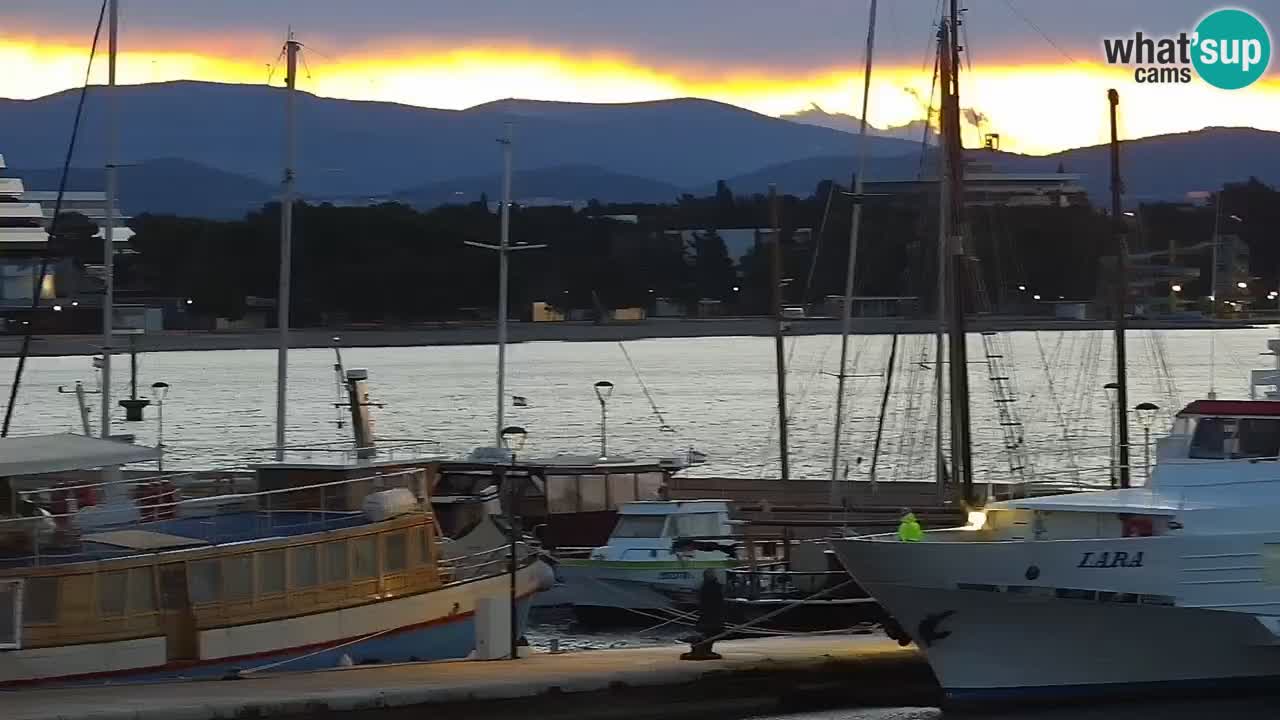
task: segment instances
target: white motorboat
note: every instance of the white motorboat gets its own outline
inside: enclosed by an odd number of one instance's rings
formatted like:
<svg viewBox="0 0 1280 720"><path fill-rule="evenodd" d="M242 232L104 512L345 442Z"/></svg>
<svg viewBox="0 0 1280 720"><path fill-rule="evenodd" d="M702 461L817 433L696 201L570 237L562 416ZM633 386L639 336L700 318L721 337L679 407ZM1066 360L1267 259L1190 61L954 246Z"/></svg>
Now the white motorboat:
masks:
<svg viewBox="0 0 1280 720"><path fill-rule="evenodd" d="M989 702L1224 688L1234 685L1273 687L1280 678L1280 522L1280 402L1199 400L1178 412L1169 436L1158 441L1156 467L1144 487L1006 501L972 514L968 527L926 532L922 542L899 542L895 535L874 535L833 541L840 559L856 579L896 621L898 628L924 651L950 703Z"/></svg>

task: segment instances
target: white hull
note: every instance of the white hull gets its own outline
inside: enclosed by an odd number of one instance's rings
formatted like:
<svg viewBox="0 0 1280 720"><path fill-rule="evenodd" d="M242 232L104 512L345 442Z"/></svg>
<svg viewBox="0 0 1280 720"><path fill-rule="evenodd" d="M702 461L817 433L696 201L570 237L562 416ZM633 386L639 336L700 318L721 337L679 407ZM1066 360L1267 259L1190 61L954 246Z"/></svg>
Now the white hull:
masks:
<svg viewBox="0 0 1280 720"><path fill-rule="evenodd" d="M868 589L923 649L949 701L955 702L991 702L1092 696L1140 691L1183 690L1216 686L1223 681L1267 680L1280 677L1280 647L1258 644L1266 639L1265 631L1252 616L1213 610L1024 597L996 592L926 589L892 585L873 585ZM932 615L955 613L937 620L933 640L926 640L920 626Z"/></svg>
<svg viewBox="0 0 1280 720"><path fill-rule="evenodd" d="M982 702L1098 695L1120 692L1199 689L1200 684L1217 688L1232 682L1252 684L1280 676L1280 638L1267 627L1277 627L1280 588L1266 579L1259 556L1263 543L1279 540L1274 533L1207 537L1200 536L997 542L897 542L862 538L833 541L836 552L852 574L925 653L949 700Z"/></svg>

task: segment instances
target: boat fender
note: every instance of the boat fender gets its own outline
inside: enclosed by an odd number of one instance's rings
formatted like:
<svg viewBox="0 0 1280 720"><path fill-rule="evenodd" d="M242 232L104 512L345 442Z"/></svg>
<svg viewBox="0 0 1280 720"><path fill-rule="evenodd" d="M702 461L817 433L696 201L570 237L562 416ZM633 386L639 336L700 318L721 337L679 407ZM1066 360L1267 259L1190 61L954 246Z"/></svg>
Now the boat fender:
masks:
<svg viewBox="0 0 1280 720"><path fill-rule="evenodd" d="M408 514L415 511L418 507L418 502L412 491L404 488L396 488L372 493L365 498L362 504L362 510L364 514L370 521L378 522Z"/></svg>
<svg viewBox="0 0 1280 720"><path fill-rule="evenodd" d="M912 643L912 640L897 621L893 617L888 617L883 622L882 627L886 635L891 639L897 641L899 645L904 647Z"/></svg>
<svg viewBox="0 0 1280 720"><path fill-rule="evenodd" d="M337 662L337 667L351 667L355 664L349 654L343 653L339 658Z"/></svg>

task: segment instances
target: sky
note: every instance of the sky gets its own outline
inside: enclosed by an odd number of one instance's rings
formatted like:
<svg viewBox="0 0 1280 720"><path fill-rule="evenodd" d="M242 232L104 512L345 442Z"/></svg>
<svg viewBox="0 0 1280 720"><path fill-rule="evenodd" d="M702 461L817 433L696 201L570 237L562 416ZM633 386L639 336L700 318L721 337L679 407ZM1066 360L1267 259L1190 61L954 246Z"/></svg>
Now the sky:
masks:
<svg viewBox="0 0 1280 720"><path fill-rule="evenodd" d="M289 27L304 46L299 88L322 96L458 109L508 97L585 102L625 102L693 96L719 100L778 117L816 104L828 112L860 113L869 0L471 0L213 0L121 0L119 82L130 84L179 79L280 84L284 73L274 66ZM999 133L1004 150L1036 154L1105 142L1107 135L1106 88L1121 91L1121 137L1132 138L1216 126L1251 126L1280 132L1280 59L1273 59L1265 77L1243 90L1218 90L1197 78L1187 84L1137 84L1131 70L1106 66L1102 38L1190 31L1204 14L1225 5L1211 0L966 0L962 102L986 119L967 129L966 144L975 144L982 133ZM29 99L81 85L101 0L3 0L0 11L0 97ZM933 32L941 0L879 0L869 118L877 126L900 125L925 116L933 74ZM1280 0L1242 0L1229 5L1253 11L1280 42ZM95 63L93 82L105 80L105 63Z"/></svg>

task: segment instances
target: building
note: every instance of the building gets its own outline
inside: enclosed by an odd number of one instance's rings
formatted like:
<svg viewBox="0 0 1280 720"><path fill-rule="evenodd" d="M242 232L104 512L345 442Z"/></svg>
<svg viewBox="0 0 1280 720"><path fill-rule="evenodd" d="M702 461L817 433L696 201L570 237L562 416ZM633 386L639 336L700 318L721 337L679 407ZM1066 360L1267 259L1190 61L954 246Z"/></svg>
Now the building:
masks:
<svg viewBox="0 0 1280 720"><path fill-rule="evenodd" d="M44 300L53 300L57 297L58 277L66 273L61 261L50 261L42 282L39 277L42 256L48 243L48 235L44 227L45 215L40 203L24 199L25 189L22 179L0 177L0 307L30 307L36 284L41 281L40 297ZM0 155L0 172L7 167Z"/></svg>
<svg viewBox="0 0 1280 720"><path fill-rule="evenodd" d="M1064 173L1016 173L996 172L988 164L969 162L964 175L965 203L967 207L1061 207L1084 206L1088 204L1087 194L1081 182L1082 174ZM903 181L866 182L864 192L874 195L879 194L899 196L923 195L936 196L938 192L938 178Z"/></svg>

